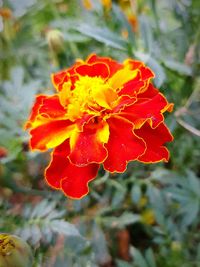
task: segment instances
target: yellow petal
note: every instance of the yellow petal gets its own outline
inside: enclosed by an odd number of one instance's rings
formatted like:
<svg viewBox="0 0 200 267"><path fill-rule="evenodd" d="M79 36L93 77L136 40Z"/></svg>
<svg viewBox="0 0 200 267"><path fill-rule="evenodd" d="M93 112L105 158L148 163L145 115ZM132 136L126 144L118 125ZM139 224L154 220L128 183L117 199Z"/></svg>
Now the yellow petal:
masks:
<svg viewBox="0 0 200 267"><path fill-rule="evenodd" d="M33 122L27 122L30 123L31 126L30 126L32 129L37 127L48 122L49 120L50 122L50 118L48 117L44 117L44 114L39 114Z"/></svg>
<svg viewBox="0 0 200 267"><path fill-rule="evenodd" d="M97 140L101 142L102 143L107 143L109 138L109 132L110 134L109 130L109 126L108 123L105 122L103 127L102 128L98 130L97 135Z"/></svg>
<svg viewBox="0 0 200 267"><path fill-rule="evenodd" d="M75 131L76 127L75 125L71 125L69 126L62 131L62 133L60 130L59 134L55 135L54 138L53 138L46 144L46 148L48 149L53 148L59 145L67 139L70 138L74 131Z"/></svg>
<svg viewBox="0 0 200 267"><path fill-rule="evenodd" d="M116 90L122 86L124 85L122 84L124 84L130 80L131 80L135 78L137 74L137 70L130 70L129 67L126 67L118 71L111 77L109 81L108 81L110 86L114 89Z"/></svg>
<svg viewBox="0 0 200 267"><path fill-rule="evenodd" d="M77 130L77 126L73 131L70 137L70 150L72 151L74 148L76 144L77 138L78 140L79 133L78 128Z"/></svg>
<svg viewBox="0 0 200 267"><path fill-rule="evenodd" d="M61 105L65 107L69 102L69 99L71 95L71 82L65 82L63 85L62 89L59 93L59 98Z"/></svg>
<svg viewBox="0 0 200 267"><path fill-rule="evenodd" d="M112 105L111 105L113 101L115 101L118 97L117 93L111 88L105 87L103 88L102 86L102 90L98 90L100 91L93 92L93 98L96 103L100 106L108 109L112 109Z"/></svg>
<svg viewBox="0 0 200 267"><path fill-rule="evenodd" d="M68 105L67 114L67 115L70 119L71 121L75 121L76 119L81 117L82 114L81 107L78 101L75 101L75 102Z"/></svg>

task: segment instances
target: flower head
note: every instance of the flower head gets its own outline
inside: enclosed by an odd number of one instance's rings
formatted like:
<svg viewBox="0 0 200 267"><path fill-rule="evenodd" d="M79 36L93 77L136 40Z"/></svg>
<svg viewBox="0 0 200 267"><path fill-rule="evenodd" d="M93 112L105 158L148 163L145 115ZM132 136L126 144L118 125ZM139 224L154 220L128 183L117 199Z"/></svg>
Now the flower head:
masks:
<svg viewBox="0 0 200 267"><path fill-rule="evenodd" d="M88 183L96 177L101 163L105 170L111 172L125 172L128 162L136 160L146 163L151 163L169 160L169 153L164 144L173 140L172 136L165 124L163 112L172 110L174 104L169 104L166 99L152 84L151 80L154 76L153 72L140 61L128 59L121 64L110 58L100 57L92 53L86 61L79 60L70 68L52 75L52 81L57 93L51 96L38 95L29 118L26 124L26 128L30 128L30 148L42 151L53 149L50 163L45 171L45 177L48 184L53 188L62 190L68 196L74 198L81 198L89 192Z"/></svg>

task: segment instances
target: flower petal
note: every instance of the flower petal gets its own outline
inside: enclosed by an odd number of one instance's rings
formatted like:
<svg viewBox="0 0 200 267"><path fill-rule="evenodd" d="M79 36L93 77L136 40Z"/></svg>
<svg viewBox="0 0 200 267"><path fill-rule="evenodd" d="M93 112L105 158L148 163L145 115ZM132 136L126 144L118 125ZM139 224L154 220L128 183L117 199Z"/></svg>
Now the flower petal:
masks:
<svg viewBox="0 0 200 267"><path fill-rule="evenodd" d="M36 99L34 104L32 108L32 110L30 114L29 118L24 127L26 129L31 128L32 126L33 121L35 120L39 113L39 110L42 104L44 99L46 99L47 96L43 95L39 95L35 97L37 98Z"/></svg>
<svg viewBox="0 0 200 267"><path fill-rule="evenodd" d="M164 123L159 124L155 129L151 128L151 126L147 123L145 123L140 129L136 130L135 131L136 134L141 137L145 141L147 148L144 154L139 157L138 160L142 162L149 163L153 163L163 161L167 162L169 159L169 153L166 147L162 146L167 142L169 142L173 141L173 137L168 129Z"/></svg>
<svg viewBox="0 0 200 267"><path fill-rule="evenodd" d="M145 82L137 79L138 78L134 79L126 83L125 83L123 87L118 94L119 96L123 95L127 95L131 97L135 97L139 92L145 85Z"/></svg>
<svg viewBox="0 0 200 267"><path fill-rule="evenodd" d="M74 133L70 139L70 143L71 151L69 157L72 163L78 166L84 166L89 164L90 163L100 163L104 161L107 156L107 150L105 149L104 144L108 141L109 133L109 128L106 122L98 123L91 122L90 124L84 126L83 131L84 132L80 132Z"/></svg>
<svg viewBox="0 0 200 267"><path fill-rule="evenodd" d="M152 78L156 77L155 76L155 75L151 69L149 67L145 66L143 62L135 60L129 59L127 60L125 60L124 63L125 66L130 66L128 67L132 70L139 69L140 71L141 76L142 80L146 80Z"/></svg>
<svg viewBox="0 0 200 267"><path fill-rule="evenodd" d="M65 107L70 103L69 98L71 95L71 87L72 85L70 81L66 82L64 82L62 86L62 88L59 92L59 94L58 92L60 102L63 107Z"/></svg>
<svg viewBox="0 0 200 267"><path fill-rule="evenodd" d="M110 128L110 134L108 143L104 146L108 149L108 156L104 162L104 168L110 172L124 172L126 168L128 161L135 160L141 155L145 152L146 147L144 141L139 137L134 134L133 129L133 124L122 118L113 117L107 120Z"/></svg>
<svg viewBox="0 0 200 267"><path fill-rule="evenodd" d="M62 88L63 83L70 81L72 81L77 78L75 74L75 68L83 63L83 61L81 60L77 60L74 65L70 68L64 70L53 74L51 76L52 83L57 90L60 91Z"/></svg>
<svg viewBox="0 0 200 267"><path fill-rule="evenodd" d="M111 107L113 102L117 100L118 96L116 92L113 89L109 88L107 89L106 87L106 90L101 89L103 90L94 93L93 97L98 105L104 108L111 109L112 109Z"/></svg>
<svg viewBox="0 0 200 267"><path fill-rule="evenodd" d="M88 194L89 190L88 186L89 182L93 180L97 175L99 167L99 164L90 164L86 166L83 167L79 167L75 165L70 163L70 161L69 160L67 167L67 176L61 182L61 187L65 195L72 198L77 199L79 199L83 197Z"/></svg>
<svg viewBox="0 0 200 267"><path fill-rule="evenodd" d="M60 189L61 187L61 180L65 178L67 175L67 169L66 167L69 163L70 165L68 158L69 152L70 154L69 140L67 140L54 149L53 153L51 155L51 161L50 163L45 170L45 178L48 184L52 187L56 189Z"/></svg>
<svg viewBox="0 0 200 267"><path fill-rule="evenodd" d="M109 77L109 75L110 75L108 66L104 63L96 63L92 64L83 64L79 66L75 69L78 74L82 76L86 76L86 75L90 77L101 77L105 79Z"/></svg>
<svg viewBox="0 0 200 267"><path fill-rule="evenodd" d="M62 82L67 75L67 70L62 70L64 71L61 71L51 75L51 79L53 84L55 87L56 88L58 88L58 86L61 82L62 84Z"/></svg>
<svg viewBox="0 0 200 267"><path fill-rule="evenodd" d="M142 61L136 60L134 60L129 58L125 60L124 61L123 63L126 67L128 65L132 70L137 69L145 65L144 64Z"/></svg>
<svg viewBox="0 0 200 267"><path fill-rule="evenodd" d="M99 165L97 164L90 164L84 167L78 167L70 162L67 156L70 152L69 141L67 140L56 148L52 154L52 159L49 165L45 171L45 177L48 184L55 189L59 189L63 190L64 194L72 198L78 199L86 195L89 191L88 186L89 181L93 180L96 176L98 171Z"/></svg>
<svg viewBox="0 0 200 267"><path fill-rule="evenodd" d="M134 79L137 75L137 70L131 70L127 67L119 70L110 78L108 82L109 82L110 87L116 90L119 89L121 89L122 86L130 80Z"/></svg>
<svg viewBox="0 0 200 267"><path fill-rule="evenodd" d="M134 123L134 124L136 128L140 128L144 122L149 118L149 122L153 128L157 127L158 124L164 120L164 118L162 114L165 107L168 107L168 103L164 96L162 94L158 93L158 94L153 97L154 98L146 99L138 99L138 101L132 105L130 106L125 107L123 111L120 114L120 115Z"/></svg>
<svg viewBox="0 0 200 267"><path fill-rule="evenodd" d="M65 110L60 103L59 99L57 95L52 96L48 96L40 95L38 97L37 95L36 101L34 105L29 119L25 126L25 129L30 128L35 128L42 124L47 123L49 120L57 118L61 118L60 119L64 117L66 112Z"/></svg>
<svg viewBox="0 0 200 267"><path fill-rule="evenodd" d="M149 68L145 66L142 66L140 69L141 76L142 80L148 80L154 78L155 76L154 72Z"/></svg>
<svg viewBox="0 0 200 267"><path fill-rule="evenodd" d="M71 136L76 127L74 123L73 125L72 122L68 120L52 120L31 130L30 133L32 136L30 140L30 145L31 149L37 149L43 151L44 151L50 148L53 148L59 145L65 140Z"/></svg>
<svg viewBox="0 0 200 267"><path fill-rule="evenodd" d="M95 54L91 54L87 60L85 61L90 64L98 62L105 63L106 63L106 64L109 68L110 73L110 77L116 72L120 69L124 68L123 67L123 65L114 60L110 59L112 58L104 57L100 57Z"/></svg>
<svg viewBox="0 0 200 267"><path fill-rule="evenodd" d="M150 79L154 77L153 71L152 73L149 68L142 66L141 65L140 69L137 69L137 73L136 77L135 77L129 81L125 82L123 86L118 94L121 95L128 95L131 97L133 97L146 91L149 87L149 83ZM134 70L133 68L132 72Z"/></svg>
<svg viewBox="0 0 200 267"><path fill-rule="evenodd" d="M43 99L43 102L39 109L39 113L42 114L43 114L51 118L60 118L66 115L66 111L61 104L59 99L58 95L52 95L54 96L50 96Z"/></svg>
<svg viewBox="0 0 200 267"><path fill-rule="evenodd" d="M158 94L159 92L159 90L158 89L154 87L152 83L149 83L147 89L144 91L142 90L138 92L138 98L151 98Z"/></svg>

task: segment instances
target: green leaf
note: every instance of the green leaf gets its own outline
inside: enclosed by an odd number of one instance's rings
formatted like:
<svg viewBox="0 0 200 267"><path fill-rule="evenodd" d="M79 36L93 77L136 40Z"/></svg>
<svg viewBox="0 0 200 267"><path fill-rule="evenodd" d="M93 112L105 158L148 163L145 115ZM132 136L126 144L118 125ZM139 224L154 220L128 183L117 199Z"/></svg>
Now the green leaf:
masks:
<svg viewBox="0 0 200 267"><path fill-rule="evenodd" d="M114 194L113 195L111 205L114 207L116 207L121 204L124 199L126 195L126 189L125 187L121 190L116 190Z"/></svg>
<svg viewBox="0 0 200 267"><path fill-rule="evenodd" d="M107 227L116 228L123 228L127 225L133 224L140 221L141 218L140 215L134 214L129 212L125 212L120 216L119 217L113 216L107 216L103 218L102 219L103 224L107 226Z"/></svg>
<svg viewBox="0 0 200 267"><path fill-rule="evenodd" d="M67 222L63 220L53 220L50 225L51 225L51 228L54 232L66 235L67 236L80 236L80 234L77 229L74 225Z"/></svg>
<svg viewBox="0 0 200 267"><path fill-rule="evenodd" d="M137 249L133 247L132 247L130 251L131 254L134 260L134 262L137 266L138 267L149 267L146 261L141 252Z"/></svg>
<svg viewBox="0 0 200 267"><path fill-rule="evenodd" d="M32 245L35 246L38 244L39 244L40 241L42 237L41 231L38 225L34 224L30 226L31 232L31 237L30 235Z"/></svg>
<svg viewBox="0 0 200 267"><path fill-rule="evenodd" d="M133 265L125 261L117 259L116 261L117 267L133 267Z"/></svg>
<svg viewBox="0 0 200 267"><path fill-rule="evenodd" d="M48 200L44 200L41 202L37 205L36 205L31 214L30 219L37 218L43 218L47 216L47 215L53 211L56 205L56 203L54 202L49 202Z"/></svg>
<svg viewBox="0 0 200 267"><path fill-rule="evenodd" d="M195 173L189 170L187 170L188 180L190 187L190 188L194 194L198 197L199 197L200 187L200 183L199 178L194 174Z"/></svg>
<svg viewBox="0 0 200 267"><path fill-rule="evenodd" d="M131 198L134 204L138 204L139 200L140 200L142 194L140 186L137 184L133 184L131 191Z"/></svg>
<svg viewBox="0 0 200 267"><path fill-rule="evenodd" d="M140 221L140 215L135 214L128 212L124 212L120 217L119 219L121 227L122 226L127 226L125 225L133 224Z"/></svg>
<svg viewBox="0 0 200 267"><path fill-rule="evenodd" d="M150 53L150 55L152 51L154 46L153 43L153 39L152 28L149 20L147 16L141 15L139 18L140 25L140 29L143 40L145 47L146 51Z"/></svg>
<svg viewBox="0 0 200 267"><path fill-rule="evenodd" d="M81 24L77 26L76 30L87 36L88 36L94 39L107 45L117 49L124 50L126 49L126 41L125 41L116 34L113 32L112 32L107 28L100 28L95 26L91 26L87 24Z"/></svg>
<svg viewBox="0 0 200 267"><path fill-rule="evenodd" d="M149 267L156 267L156 264L154 254L152 249L150 248L145 251L145 256L148 263Z"/></svg>
<svg viewBox="0 0 200 267"><path fill-rule="evenodd" d="M95 255L96 262L101 266L105 265L109 260L110 262L111 257L109 253L107 243L104 232L102 230L97 224L94 224L94 226L92 230L92 245Z"/></svg>
<svg viewBox="0 0 200 267"><path fill-rule="evenodd" d="M135 46L136 44L135 35L132 29L131 25L127 19L127 18L119 6L113 3L112 5L112 9L117 22L120 22L121 26L128 31L128 40L131 46Z"/></svg>
<svg viewBox="0 0 200 267"><path fill-rule="evenodd" d="M155 74L155 76L154 81L156 86L159 87L163 84L166 78L166 76L165 72L163 68L160 64L156 59L151 57L150 54L144 53L140 51L133 52L137 58L145 63L152 69Z"/></svg>
<svg viewBox="0 0 200 267"><path fill-rule="evenodd" d="M155 74L155 76L154 81L156 86L159 87L163 84L166 79L166 75L164 69L161 65L156 59L151 57L147 62L147 65L152 69Z"/></svg>
<svg viewBox="0 0 200 267"><path fill-rule="evenodd" d="M163 62L164 65L168 68L181 74L188 76L192 76L192 71L191 67L190 67L187 65L183 63L178 62L170 59L164 59Z"/></svg>
<svg viewBox="0 0 200 267"><path fill-rule="evenodd" d="M197 200L193 200L181 207L180 212L184 214L184 216L182 220L182 224L185 226L187 226L191 224L195 221L198 216L200 205L199 201Z"/></svg>

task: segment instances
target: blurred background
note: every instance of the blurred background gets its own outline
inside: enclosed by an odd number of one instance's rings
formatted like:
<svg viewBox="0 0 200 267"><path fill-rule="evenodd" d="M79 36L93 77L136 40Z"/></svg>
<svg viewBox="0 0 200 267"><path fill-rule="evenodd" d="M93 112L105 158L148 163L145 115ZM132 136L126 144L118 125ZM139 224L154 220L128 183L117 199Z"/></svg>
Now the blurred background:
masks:
<svg viewBox="0 0 200 267"><path fill-rule="evenodd" d="M200 267L200 110L200 0L50 0L14 0L4 1L0 0L0 213L0 232L17 234L29 243L34 254L34 267ZM44 183L43 172L49 160L49 153L34 153L28 150L28 133L24 132L23 128L36 94L52 94L53 88L50 78L51 73L70 66L78 58L84 59L92 52L122 61L128 57L135 58L143 61L152 68L156 75L154 83L167 97L170 102L175 102L175 108L172 114L167 115L166 122L175 137L174 143L167 145L172 155L167 165L162 163L150 165L134 162L129 165L127 171L122 174L109 175L101 169L96 180L90 184L90 194L79 201L70 200L57 191L53 191Z"/></svg>

